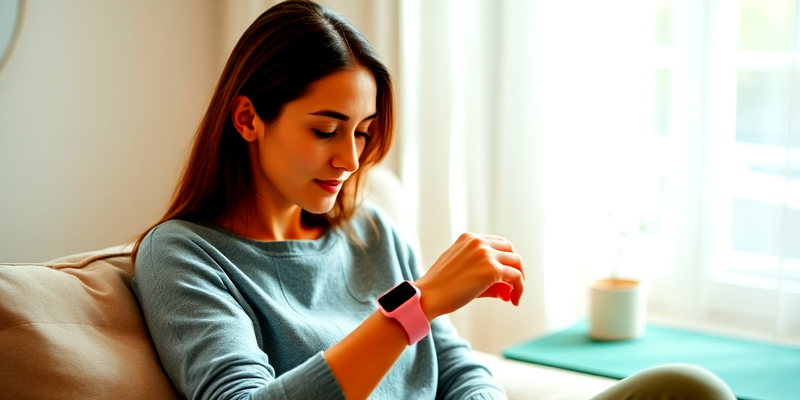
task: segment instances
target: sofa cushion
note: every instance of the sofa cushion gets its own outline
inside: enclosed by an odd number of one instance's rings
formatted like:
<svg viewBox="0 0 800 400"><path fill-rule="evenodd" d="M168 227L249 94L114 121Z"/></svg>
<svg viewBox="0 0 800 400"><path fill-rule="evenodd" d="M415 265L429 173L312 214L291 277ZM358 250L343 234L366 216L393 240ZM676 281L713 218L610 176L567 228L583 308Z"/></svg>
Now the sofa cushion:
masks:
<svg viewBox="0 0 800 400"><path fill-rule="evenodd" d="M0 392L3 398L24 399L181 399L163 370L136 301L130 289L133 270L127 248L115 247L100 251L71 256L40 264L0 264Z"/></svg>

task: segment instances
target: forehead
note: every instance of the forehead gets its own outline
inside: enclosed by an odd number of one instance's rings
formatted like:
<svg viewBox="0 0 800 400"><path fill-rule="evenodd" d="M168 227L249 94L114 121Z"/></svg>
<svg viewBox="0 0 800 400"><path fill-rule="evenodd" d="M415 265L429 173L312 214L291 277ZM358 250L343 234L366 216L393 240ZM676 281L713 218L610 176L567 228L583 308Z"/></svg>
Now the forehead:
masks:
<svg viewBox="0 0 800 400"><path fill-rule="evenodd" d="M307 91L303 96L288 104L287 107L317 111L323 109L328 109L343 113L350 117L360 120L375 113L377 97L377 85L372 72L362 67L338 72L326 76L310 84Z"/></svg>

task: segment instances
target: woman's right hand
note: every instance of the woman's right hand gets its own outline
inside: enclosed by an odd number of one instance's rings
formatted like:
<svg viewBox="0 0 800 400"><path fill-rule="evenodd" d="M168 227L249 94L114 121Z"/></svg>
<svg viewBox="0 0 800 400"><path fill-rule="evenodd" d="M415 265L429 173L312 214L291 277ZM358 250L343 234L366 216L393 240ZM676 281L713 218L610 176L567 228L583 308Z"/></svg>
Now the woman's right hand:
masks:
<svg viewBox="0 0 800 400"><path fill-rule="evenodd" d="M524 290L524 272L522 258L515 251L511 242L501 236L463 233L451 247L446 250L424 275L415 282L422 294L422 307L428 319L432 320L440 315L447 314L459 309L474 299L480 297L495 297L518 305Z"/></svg>

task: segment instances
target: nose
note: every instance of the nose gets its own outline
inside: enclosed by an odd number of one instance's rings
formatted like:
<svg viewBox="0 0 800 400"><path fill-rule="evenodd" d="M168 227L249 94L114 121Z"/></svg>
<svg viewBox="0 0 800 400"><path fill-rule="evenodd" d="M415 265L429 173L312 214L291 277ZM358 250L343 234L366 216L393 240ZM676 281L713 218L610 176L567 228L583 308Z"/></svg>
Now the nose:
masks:
<svg viewBox="0 0 800 400"><path fill-rule="evenodd" d="M336 151L331 161L332 165L336 168L343 169L348 172L355 172L359 167L359 157L362 149L360 149L356 134L350 135L342 135L342 139L336 149Z"/></svg>

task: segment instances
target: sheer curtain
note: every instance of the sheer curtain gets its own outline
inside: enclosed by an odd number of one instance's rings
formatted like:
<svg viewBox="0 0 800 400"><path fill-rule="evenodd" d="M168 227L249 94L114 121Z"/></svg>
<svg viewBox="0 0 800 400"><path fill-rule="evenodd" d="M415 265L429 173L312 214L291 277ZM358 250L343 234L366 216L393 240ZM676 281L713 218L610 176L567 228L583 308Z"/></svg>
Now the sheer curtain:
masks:
<svg viewBox="0 0 800 400"><path fill-rule="evenodd" d="M460 331L479 349L495 353L513 343L571 324L586 315L587 287L592 280L609 274L619 249L621 274L643 279L650 290L648 307L651 320L786 342L800 342L800 259L798 255L800 187L797 171L798 103L798 6L796 0L670 0L554 1L406 0L401 3L401 107L400 164L409 202L417 207L423 261L428 265L464 230L500 234L512 240L526 261L527 291L520 309L480 299L452 316Z"/></svg>
<svg viewBox="0 0 800 400"><path fill-rule="evenodd" d="M460 330L478 349L498 353L503 347L575 321L585 312L586 288L591 279L609 272L618 232L609 232L609 213L623 221L634 203L640 153L635 145L647 121L649 76L643 66L648 27L640 21L648 9L638 1L412 1L403 1L401 32L401 178L410 189L408 201L417 204L422 258L427 266L464 230L496 234L510 238L525 261L527 290L519 309L494 301L478 300L452 317Z"/></svg>

